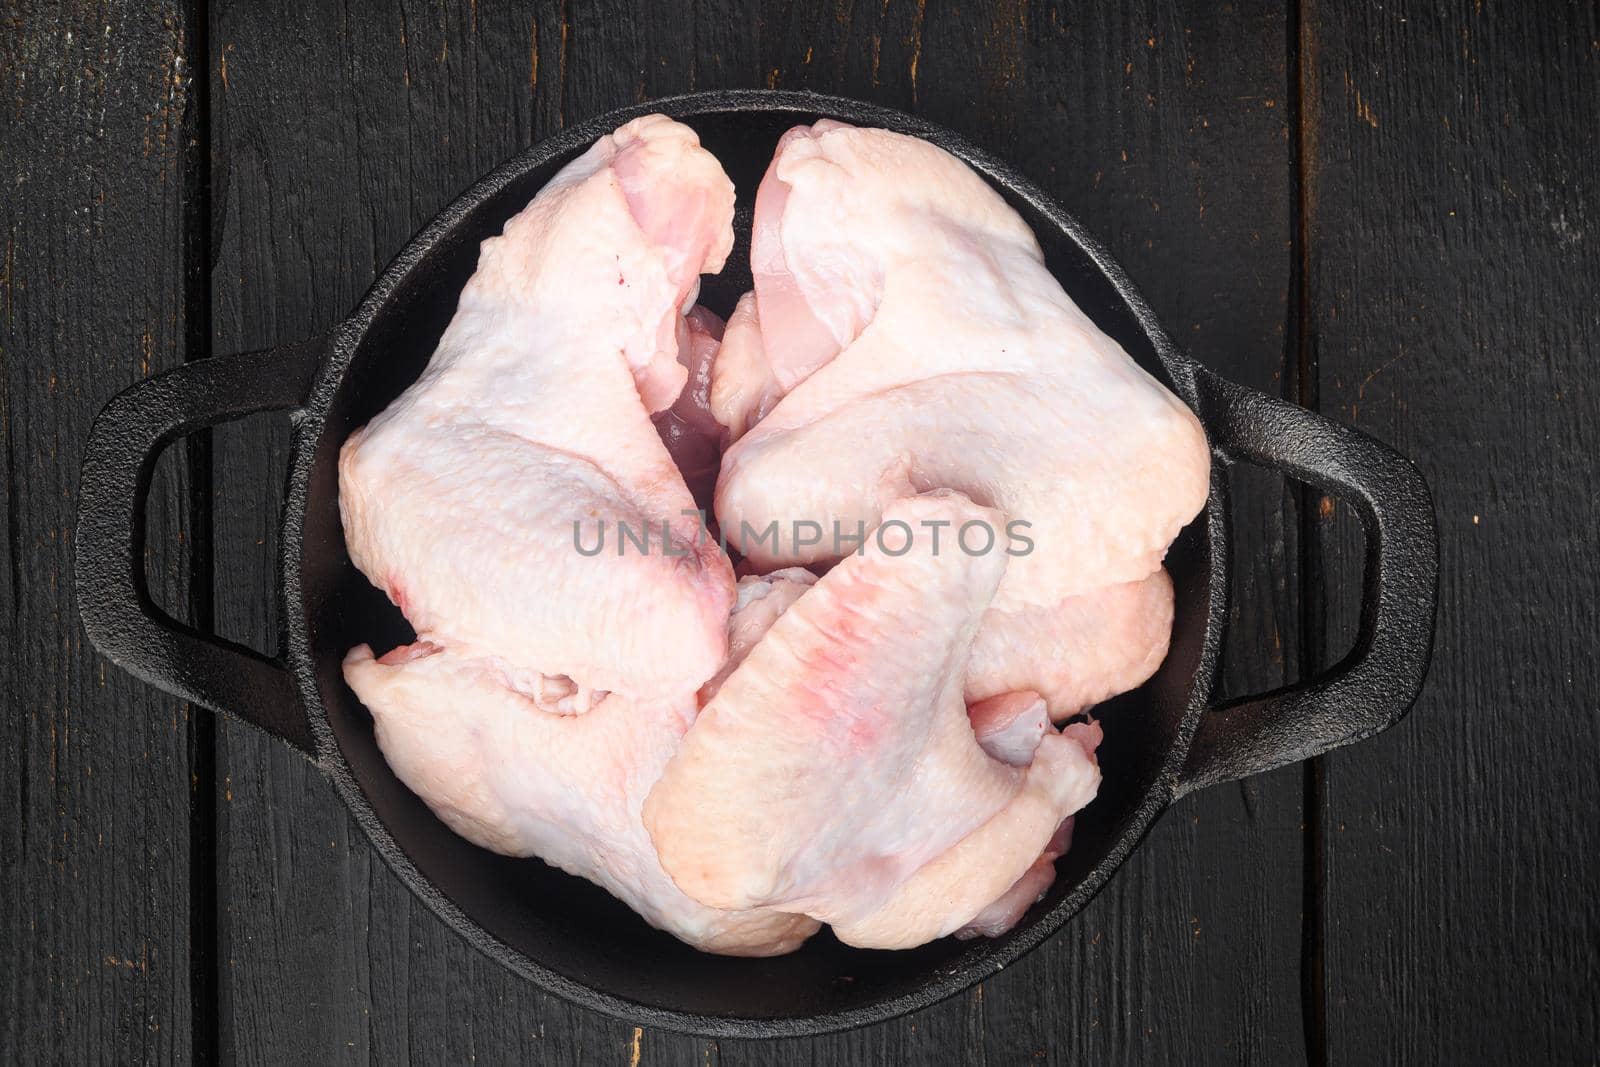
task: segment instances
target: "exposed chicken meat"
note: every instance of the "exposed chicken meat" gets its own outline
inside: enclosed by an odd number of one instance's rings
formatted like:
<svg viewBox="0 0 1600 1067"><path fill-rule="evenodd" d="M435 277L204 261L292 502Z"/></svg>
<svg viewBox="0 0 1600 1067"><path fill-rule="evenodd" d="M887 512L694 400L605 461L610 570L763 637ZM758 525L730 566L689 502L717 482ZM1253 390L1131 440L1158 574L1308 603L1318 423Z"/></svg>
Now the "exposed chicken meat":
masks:
<svg viewBox="0 0 1600 1067"><path fill-rule="evenodd" d="M712 369L724 334L724 323L712 312L697 304L684 318L678 342L679 361L686 369L686 381L680 394L670 407L655 414L653 420L659 433L698 507L709 514L722 448L723 428L711 410Z"/></svg>
<svg viewBox="0 0 1600 1067"><path fill-rule="evenodd" d="M912 538L899 555L873 544L837 565L775 622L711 699L645 804L644 818L666 870L687 894L714 907L796 910L832 924L842 941L867 947L905 947L956 931L1008 889L1038 858L1063 818L1093 798L1099 775L1085 736L1042 728L1026 768L987 755L976 738L962 694L968 645L1008 565L1003 553L934 552L928 538ZM957 493L939 492L893 502L887 515L910 524L1000 520Z"/></svg>
<svg viewBox="0 0 1600 1067"><path fill-rule="evenodd" d="M1169 542L1202 505L1208 489L1209 453L1199 421L1076 308L1050 273L1028 226L979 176L941 149L915 138L826 121L786 133L757 197L752 253L764 366L786 396L724 454L715 505L721 524L759 568L828 561L841 555L830 539L804 544L797 522L875 526L891 501L933 488L955 488L1026 527L1035 548L1008 568L995 606L1007 610L1048 606L1108 584L1141 580L1156 569ZM751 543L744 530L764 531L776 521L778 537Z"/></svg>
<svg viewBox="0 0 1600 1067"><path fill-rule="evenodd" d="M1026 767L1031 761L1041 739L1052 731L1045 701L1034 691L1021 690L996 695L968 705L967 712L977 743L990 757L1013 766Z"/></svg>

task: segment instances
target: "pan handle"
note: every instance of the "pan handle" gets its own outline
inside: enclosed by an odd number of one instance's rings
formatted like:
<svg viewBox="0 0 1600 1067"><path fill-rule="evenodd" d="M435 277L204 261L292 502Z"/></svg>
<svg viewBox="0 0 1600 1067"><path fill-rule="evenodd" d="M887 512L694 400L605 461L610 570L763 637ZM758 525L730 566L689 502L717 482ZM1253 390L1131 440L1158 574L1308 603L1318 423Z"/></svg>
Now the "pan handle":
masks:
<svg viewBox="0 0 1600 1067"><path fill-rule="evenodd" d="M232 714L290 743L309 757L314 754L314 740L291 674L280 661L185 626L160 609L150 598L144 571L145 506L155 462L165 445L197 430L259 412L299 407L305 402L326 345L318 338L278 349L198 360L142 382L115 396L92 425L81 475L74 564L76 599L86 631L100 652L135 675L189 701Z"/></svg>
<svg viewBox="0 0 1600 1067"><path fill-rule="evenodd" d="M1372 735L1394 724L1407 712L1420 690L1431 656L1437 592L1438 544L1432 500L1420 474L1407 459L1366 435L1306 409L1229 382L1202 367L1197 369L1200 414L1220 460L1256 463L1315 486L1355 505L1367 539L1359 633L1349 654L1329 671L1295 685L1208 710L1200 722L1177 786L1178 795L1307 759Z"/></svg>

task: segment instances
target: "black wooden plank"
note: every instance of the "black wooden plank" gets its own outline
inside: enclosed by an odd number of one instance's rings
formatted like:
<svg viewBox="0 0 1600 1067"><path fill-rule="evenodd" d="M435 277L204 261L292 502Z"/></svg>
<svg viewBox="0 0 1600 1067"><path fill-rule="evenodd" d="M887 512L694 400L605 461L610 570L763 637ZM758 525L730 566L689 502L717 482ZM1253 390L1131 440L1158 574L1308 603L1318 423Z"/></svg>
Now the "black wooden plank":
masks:
<svg viewBox="0 0 1600 1067"><path fill-rule="evenodd" d="M1100 238L1128 269L1170 331L1203 362L1245 384L1293 396L1296 386L1283 354L1292 253L1286 11L1282 5L1242 4L1204 8L1149 2L1090 10L1072 5L1031 5L1019 16L972 8L926 12L915 89L918 110L963 130L1037 179ZM1168 814L1131 862L1067 932L983 987L982 1010L1012 1059L1041 1049L1064 1061L1239 1059L1281 1061L1301 1053L1298 985L1301 891L1301 789L1298 773L1291 771L1197 795ZM1225 683L1235 693L1264 688L1294 676L1297 629L1287 580L1293 569L1293 522L1273 480L1245 475L1236 500L1235 608Z"/></svg>
<svg viewBox="0 0 1600 1067"><path fill-rule="evenodd" d="M192 68L193 28L179 4L8 6L0 34L0 157L5 162L0 214L0 351L4 396L6 566L0 574L0 733L0 1057L5 1062L163 1061L188 1058L192 1045L191 999L206 1000L204 961L190 959L191 715L186 705L157 693L97 657L78 623L70 577L76 488L84 441L94 414L117 390L191 356L186 298L196 220L186 212L198 176ZM189 566L181 546L194 531L184 448L165 461L149 501L147 570L154 596L188 615Z"/></svg>
<svg viewBox="0 0 1600 1067"><path fill-rule="evenodd" d="M211 78L215 145L215 340L220 349L257 348L333 324L416 227L498 158L562 125L647 96L715 85L809 87L913 107L1019 162L1123 256L1168 324L1208 363L1261 388L1284 390L1283 331L1290 266L1285 12L1277 5L1243 5L1184 18L1166 1L1101 15L1034 6L777 5L702 0L693 11L547 3L516 16L470 5L362 7L360 16L306 6L288 18L235 7L213 13ZM1010 1062L1035 1056L1280 1057L1299 1051L1300 780L1293 772L1195 798L1164 822L1131 868L1054 944L975 991L912 1019L816 1041L741 1046L641 1031L538 995L471 952L405 894L345 819L332 792L295 758L246 730L223 726L218 761L225 1050L271 1056L526 1060L869 1062L940 1057ZM283 458L283 427L263 419L216 435L217 616L232 634L269 643L272 537ZM1240 611L1229 676L1236 688L1274 684L1293 672L1283 506L1275 485L1261 483L1240 502Z"/></svg>
<svg viewBox="0 0 1600 1067"><path fill-rule="evenodd" d="M479 174L531 140L532 115L558 112L559 97L529 81L535 48L546 65L559 70L560 26L537 26L527 15L461 6L392 5L355 15L305 5L289 17L244 5L213 11L211 74L215 163L215 344L227 350L266 346L326 329L348 313L382 265L422 223ZM242 1058L350 1057L383 1060L459 1058L472 1049L492 1049L496 1058L537 1059L537 1029L563 1013L460 943L402 889L348 820L334 792L297 755L241 726L224 724L219 735L219 877L223 1051ZM216 615L225 632L263 646L273 643L274 540L287 443L285 420L262 417L216 433Z"/></svg>
<svg viewBox="0 0 1600 1067"><path fill-rule="evenodd" d="M1440 624L1431 680L1412 716L1397 730L1325 760L1326 1044L1330 1060L1345 1062L1592 1062L1600 1030L1597 1012L1600 852L1596 657L1600 399L1591 379L1599 329L1592 302L1600 265L1600 195L1592 179L1600 163L1600 22L1593 4L1372 5L1318 0L1308 6L1313 256L1309 278L1322 408L1415 456L1435 492L1442 539ZM1361 541L1343 520L1318 531L1329 596L1328 631L1345 636L1352 630Z"/></svg>
<svg viewBox="0 0 1600 1067"><path fill-rule="evenodd" d="M421 224L475 177L530 140L533 114L560 116L555 79L535 91L529 79L536 49L547 68L562 66L560 26L462 5L446 10L408 6L347 26L310 10L290 21L244 9L220 12L212 29L217 55L213 75L219 182L227 184L226 206L218 211L217 344L228 349L264 345L327 327L347 313L379 268ZM563 1005L546 1000L467 948L414 901L373 855L326 785L294 756L243 728L228 726L221 744L221 806L225 1050L235 1055L452 1059L476 1049L498 1058L538 1060L580 1033ZM286 439L281 420L259 419L217 434L218 615L239 637L270 642L273 541ZM609 1042L615 1046L631 1032L618 1025Z"/></svg>

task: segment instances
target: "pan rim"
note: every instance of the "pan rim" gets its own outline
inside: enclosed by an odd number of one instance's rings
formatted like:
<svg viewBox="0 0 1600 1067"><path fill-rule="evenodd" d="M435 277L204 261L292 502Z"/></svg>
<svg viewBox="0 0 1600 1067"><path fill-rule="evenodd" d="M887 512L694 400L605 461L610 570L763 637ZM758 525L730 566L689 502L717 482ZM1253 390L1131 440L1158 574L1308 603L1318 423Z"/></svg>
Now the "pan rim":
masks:
<svg viewBox="0 0 1600 1067"><path fill-rule="evenodd" d="M1030 180L948 129L891 108L845 97L789 90L705 90L631 105L594 117L533 144L490 171L429 221L391 260L349 317L334 328L307 402L296 414L280 542L284 618L290 620L284 657L295 679L315 742L317 764L385 862L416 897L475 948L543 990L624 1021L697 1036L751 1039L814 1036L881 1022L931 1006L1006 968L1055 934L1101 890L1173 800L1182 766L1210 695L1227 611L1226 466L1213 460L1211 490L1203 513L1208 541L1206 608L1196 671L1190 679L1178 729L1155 779L1104 856L1065 897L1021 932L978 959L935 973L911 990L860 1006L802 1015L764 1017L699 1013L642 1003L563 975L499 939L464 911L416 867L387 825L377 816L341 749L320 692L303 579L303 559L312 470L329 413L363 338L388 307L395 292L474 209L532 170L577 152L631 118L656 112L676 118L747 113L828 116L861 125L882 125L932 141L1035 210L1089 258L1130 313L1169 376L1171 389L1199 414L1195 364L1173 342L1119 263L1071 216Z"/></svg>

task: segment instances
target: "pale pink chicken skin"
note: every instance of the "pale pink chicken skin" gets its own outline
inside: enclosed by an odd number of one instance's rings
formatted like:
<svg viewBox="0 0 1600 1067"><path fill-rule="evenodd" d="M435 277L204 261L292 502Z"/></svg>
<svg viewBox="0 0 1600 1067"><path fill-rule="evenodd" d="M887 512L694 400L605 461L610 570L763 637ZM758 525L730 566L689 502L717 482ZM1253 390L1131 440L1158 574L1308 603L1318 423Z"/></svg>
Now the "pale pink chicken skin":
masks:
<svg viewBox="0 0 1600 1067"><path fill-rule="evenodd" d="M846 943L868 947L907 948L951 934L998 936L1010 929L1055 881L1054 861L1066 850L1058 847L1060 829L1071 817L1062 818L1063 810L1076 811L1095 795L1100 775L1092 756L1102 737L1098 726L1075 723L1047 736L1073 757L1055 764L1063 779L1021 792L1008 807L900 884L873 914L836 933ZM1037 752L1034 767L1049 761L1055 752Z"/></svg>
<svg viewBox="0 0 1600 1067"><path fill-rule="evenodd" d="M643 799L695 716L697 690L725 661L734 587L730 563L692 515L694 502L650 414L672 406L697 368L702 399L714 319L683 320L702 271L719 269L731 245L732 186L688 128L654 115L625 125L566 168L481 251L479 265L428 368L416 384L346 443L341 454L341 511L352 560L406 612L419 640L376 659L365 644L349 652L345 678L373 715L377 741L397 775L457 832L486 848L516 856L535 856L607 888L654 924L707 951L743 955L792 952L818 925L794 913L716 911L688 899L665 876L639 818ZM668 532L676 552L583 555L573 540L575 520Z"/></svg>
<svg viewBox="0 0 1600 1067"><path fill-rule="evenodd" d="M755 284L725 325L694 302L700 272L718 270L732 240L718 231L726 179L685 128L655 115L626 126L560 174L485 252L433 363L418 384L346 445L340 469L351 555L411 618L420 640L377 660L364 645L347 657L346 678L373 711L380 744L399 776L464 837L511 855L535 855L608 888L652 923L707 951L753 956L791 952L827 920L847 944L905 948L939 937L1002 934L1049 888L1077 811L1096 792L1098 726L1049 724L1145 679L1166 655L1172 584L1131 516L1101 568L1145 571L1111 586L1078 588L1059 565L1019 586L1013 576L1027 557L934 558L866 556L848 559L822 580L797 567L739 580L687 511L708 500L723 442L772 437L730 474L756 481L758 506L846 502L855 511L772 511L790 518L876 522L887 514L1004 523L1073 466L1062 457L1031 486L1028 449L1082 437L1027 406L1041 380L1057 405L1072 394L1039 365L1077 358L1071 349L996 361L994 353L889 367L918 312L901 294L924 289L926 269L848 246L844 263L809 260L785 241L806 184L781 167L793 146L852 129L832 122L790 132L757 198ZM956 319L994 316L1017 264L1007 207L958 202L971 191L948 174L956 210L938 195L906 196L992 272L993 299L955 308ZM574 552L569 511L588 518L668 530L681 556ZM817 807L781 795L762 821L729 797L760 778L764 760L803 776L808 797L851 766ZM1017 322L960 322L955 344L1056 327L1023 283L1009 296ZM1156 404L1143 411L1171 469L1121 472L1138 483L1180 469L1189 444ZM1090 389L1164 390L1101 353ZM655 783L694 721L696 701L709 707L683 747L699 770ZM1054 513L1045 529L1087 543L1110 535ZM786 546L748 565L829 561ZM808 727L812 750L837 756L827 769L803 765ZM952 485L1005 510L978 508L959 494L915 494ZM763 497L766 482L788 461L790 483ZM959 441L940 444L927 434L943 418ZM887 459L869 490L850 484ZM1005 412L1022 399L1023 434ZM903 210L898 225L926 224Z"/></svg>
<svg viewBox="0 0 1600 1067"><path fill-rule="evenodd" d="M980 722L989 717L991 707L1013 707L1017 701L1036 702L1055 723L1068 719L1111 697L1132 690L1148 679L1164 660L1169 646L1173 612L1172 579L1162 568L1142 581L1111 586L1048 607L986 612L970 647L964 692L979 739L987 745ZM775 573L810 573L793 568Z"/></svg>
<svg viewBox="0 0 1600 1067"><path fill-rule="evenodd" d="M736 608L730 623L730 655L721 672L701 689L700 704L706 704L782 614L818 581L814 573L791 567L768 575L740 578ZM1028 767L1042 738L1051 732L1051 718L1044 698L1032 691L1010 691L970 703L967 712L977 743L990 757L1016 767ZM1055 862L1070 846L1072 821L1071 815L1059 826L1042 853L1012 886L982 908L974 918L954 933L956 937L998 936L1009 930L1048 889L1055 879ZM1065 731L1079 741L1085 751L1092 754L1099 742L1098 726L1092 734L1076 724ZM993 883L972 885L973 900L993 888ZM968 686L973 684L969 665Z"/></svg>
<svg viewBox="0 0 1600 1067"><path fill-rule="evenodd" d="M377 741L394 771L451 829L478 845L510 856L536 856L565 871L596 882L660 928L701 949L725 954L765 956L791 952L819 928L805 916L766 910L733 912L708 908L683 895L662 870L640 819L641 804L696 715L693 697L638 703L613 695L584 714L553 715L516 690L496 665L423 643L399 649L377 660L364 644L345 658L345 678L373 714Z"/></svg>
<svg viewBox="0 0 1600 1067"><path fill-rule="evenodd" d="M1037 550L1011 561L995 605L1004 610L1046 607L1110 584L1140 581L1157 569L1169 542L1202 505L1208 491L1210 453L1196 417L1081 313L1051 275L1030 229L981 178L954 157L920 139L826 121L786 133L757 197L752 249L762 360L747 360L746 395L764 395L774 381L784 397L724 454L716 498L716 514L730 537L779 522L779 541L739 545L759 569L836 559L829 541L806 547L791 536L795 520L874 526L892 501L932 488L953 488L1024 523ZM715 388L738 394L738 365L714 370Z"/></svg>
<svg viewBox="0 0 1600 1067"><path fill-rule="evenodd" d="M729 622L729 655L718 673L702 687L699 693L699 702L702 707L714 697L724 681L739 667L780 616L817 582L815 574L800 568L786 568L767 575L750 575L739 578L735 607Z"/></svg>
<svg viewBox="0 0 1600 1067"><path fill-rule="evenodd" d="M1025 767L994 758L980 745L962 695L968 645L1008 566L1004 554L933 553L929 538L914 538L904 555L891 555L874 544L842 561L783 612L711 698L645 803L644 819L667 873L688 895L713 907L794 910L832 924L841 941L866 948L909 947L959 930L1011 887L1036 862L1063 819L1093 798L1100 777L1087 738L1050 729L1037 696L1027 701L1040 725ZM957 493L939 492L893 502L887 514L902 521L999 521L1000 516ZM996 732L1010 734L1016 709Z"/></svg>
<svg viewBox="0 0 1600 1067"><path fill-rule="evenodd" d="M1009 889L985 907L963 927L955 931L953 936L964 940L979 937L999 937L1017 924L1029 908L1040 900L1054 883L1056 876L1055 862L1070 849L1076 816L1069 816L1060 826L1038 858ZM1085 737L1083 741L1098 744L1098 737ZM1075 724L1067 730L1078 729Z"/></svg>
<svg viewBox="0 0 1600 1067"><path fill-rule="evenodd" d="M603 691L649 699L694 692L723 662L734 583L730 563L716 544L701 536L695 503L649 415L674 403L689 374L679 359L684 310L693 304L701 273L719 271L732 244L733 186L689 128L658 115L631 121L562 170L498 236L484 242L477 267L424 375L347 443L340 454L341 512L352 560L403 610L421 637L571 683L589 700ZM649 533L656 551L616 554L618 522ZM593 546L603 521L608 532L604 551L590 557L574 550L576 541Z"/></svg>
<svg viewBox="0 0 1600 1067"><path fill-rule="evenodd" d="M966 700L975 702L1020 690L1039 692L1057 723L1107 699L1140 686L1155 672L1167 655L1172 628L1174 607L1172 579L1163 568L1139 581L1118 584L1067 598L1054 605L988 612L975 638L970 655L966 687Z"/></svg>
<svg viewBox="0 0 1600 1067"><path fill-rule="evenodd" d="M1050 732L1050 719L1044 698L1031 691L1014 691L992 696L969 705L968 711L978 743L993 757L1016 766L1027 766L1041 738ZM1075 816L1068 816L1057 828L1042 852L1014 883L953 934L962 940L980 936L997 937L1010 930L1053 884L1056 876L1055 861L1069 850ZM1090 722L1066 726L1062 733L1077 739L1087 752L1094 753L1103 738L1099 726Z"/></svg>

